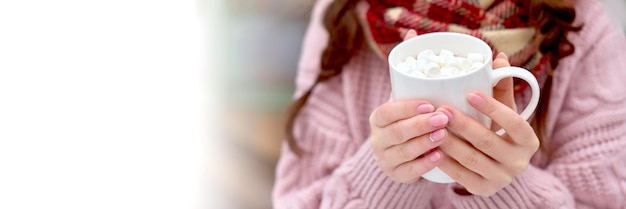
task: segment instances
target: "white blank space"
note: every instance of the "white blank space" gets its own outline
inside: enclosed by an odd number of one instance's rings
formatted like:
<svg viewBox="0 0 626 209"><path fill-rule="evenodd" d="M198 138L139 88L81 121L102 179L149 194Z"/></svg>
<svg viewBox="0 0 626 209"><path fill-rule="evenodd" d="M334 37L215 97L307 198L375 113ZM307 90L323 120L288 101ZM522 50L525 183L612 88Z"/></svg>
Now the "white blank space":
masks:
<svg viewBox="0 0 626 209"><path fill-rule="evenodd" d="M207 106L211 101L208 76L204 66L207 62L205 49L206 39L195 2L191 0L152 1L142 0L79 1L65 0L56 1L22 0L0 2L0 208L117 208L199 208L206 199L204 191L207 185L202 176L207 168L207 140L210 136Z"/></svg>

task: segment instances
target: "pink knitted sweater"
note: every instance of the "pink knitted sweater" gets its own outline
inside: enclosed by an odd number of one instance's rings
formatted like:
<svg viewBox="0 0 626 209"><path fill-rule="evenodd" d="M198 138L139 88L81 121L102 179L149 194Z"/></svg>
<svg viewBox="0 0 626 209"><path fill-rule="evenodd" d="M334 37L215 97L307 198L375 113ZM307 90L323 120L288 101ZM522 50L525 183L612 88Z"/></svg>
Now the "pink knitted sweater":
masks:
<svg viewBox="0 0 626 209"><path fill-rule="evenodd" d="M456 194L451 188L451 184L439 184L421 180L413 184L398 183L391 180L375 165L371 148L368 142L369 130L368 117L374 109L389 99L390 87L387 63L368 49L364 49L353 58L340 75L317 86L296 123L295 132L299 146L311 154L298 157L284 144L278 167L273 197L274 206L278 209L323 208L500 208L626 208L626 92L626 39L621 31L610 22L598 2L594 0L578 0L577 6L577 23L584 23L584 29L579 33L569 35L576 48L576 53L562 60L554 77L549 109L547 132L543 138L551 149L549 154L541 151L536 153L530 167L509 185L491 197L463 196ZM325 46L328 36L320 21L322 15L330 0L318 0L305 38L298 76L296 97L300 95L311 86L319 70L321 52Z"/></svg>

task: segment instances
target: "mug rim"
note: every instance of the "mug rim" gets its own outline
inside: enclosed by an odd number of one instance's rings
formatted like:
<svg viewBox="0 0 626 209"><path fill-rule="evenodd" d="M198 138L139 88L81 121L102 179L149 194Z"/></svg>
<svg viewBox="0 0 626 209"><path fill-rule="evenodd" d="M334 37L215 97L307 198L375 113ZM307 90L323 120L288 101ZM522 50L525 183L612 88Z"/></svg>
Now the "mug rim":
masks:
<svg viewBox="0 0 626 209"><path fill-rule="evenodd" d="M444 80L465 77L480 71L481 70L476 70L466 73L452 76L440 77L424 77L412 76L405 73L397 69L396 64L393 63L392 59L404 45L409 45L417 41L421 41L421 39L426 39L432 36L453 36L462 38L471 39L476 42L483 48L488 49L487 57L485 57L485 61L480 68L481 69L485 67L485 65L491 64L493 58L492 49L486 42L481 39L471 35L463 33L451 32L433 32L424 34L415 37L402 42L393 47L389 54L387 58L390 69L398 73L408 77L423 80ZM490 66L487 67L491 68Z"/></svg>

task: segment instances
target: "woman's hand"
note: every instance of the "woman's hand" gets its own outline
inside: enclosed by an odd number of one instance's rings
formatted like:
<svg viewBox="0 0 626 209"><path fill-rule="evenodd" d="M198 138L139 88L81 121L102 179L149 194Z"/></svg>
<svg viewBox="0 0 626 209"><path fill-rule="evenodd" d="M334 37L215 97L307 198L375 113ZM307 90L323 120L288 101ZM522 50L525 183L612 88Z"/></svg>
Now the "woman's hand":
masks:
<svg viewBox="0 0 626 209"><path fill-rule="evenodd" d="M476 109L492 119L492 128L485 127L479 122L450 107L443 107L436 111L445 113L449 119L448 127L456 133L447 135L445 142L438 148L446 154L439 166L443 171L464 187L466 191L472 194L484 196L490 196L511 183L515 177L525 171L530 163L530 159L539 147L539 140L529 123L516 112L513 89L513 78L505 78L494 87L493 98L479 92L470 93L467 98L468 102ZM493 63L493 69L510 66L508 59L504 53L499 53ZM493 131L502 128L507 132L504 136L499 136Z"/></svg>
<svg viewBox="0 0 626 209"><path fill-rule="evenodd" d="M445 128L448 122L447 116L441 112L434 112L434 106L424 101L418 100L403 100L401 101L391 101L384 104L375 109L370 116L369 120L371 129L371 136L370 140L374 153L375 160L380 169L393 180L398 182L409 183L417 181L423 174L436 167L443 157L442 152L434 148L442 144L443 140L446 136Z"/></svg>
<svg viewBox="0 0 626 209"><path fill-rule="evenodd" d="M370 141L374 152L376 164L380 167L382 171L394 181L408 183L416 181L425 173L436 167L442 158L442 153L434 148L440 145L446 133L445 129L448 119L443 113L434 113L434 106L424 101L416 100L394 101L390 100L373 111L369 119L371 131L371 136ZM409 30L403 39L405 40L418 36L414 30Z"/></svg>
<svg viewBox="0 0 626 209"><path fill-rule="evenodd" d="M515 177L526 170L533 155L539 147L539 140L529 123L518 115L515 109L512 87L512 79L501 82L494 88L494 98L479 92L470 93L467 98L468 102L476 109L490 118L494 124L492 128L488 128L470 117L450 107L443 107L436 111L445 113L449 117L448 127L456 134L448 134L445 142L439 148L445 153L444 158L439 166L442 170L466 189L469 193L482 196L490 196L511 183ZM508 65L508 60L504 54L499 54L493 65ZM506 131L505 135L499 136L493 132L501 127Z"/></svg>

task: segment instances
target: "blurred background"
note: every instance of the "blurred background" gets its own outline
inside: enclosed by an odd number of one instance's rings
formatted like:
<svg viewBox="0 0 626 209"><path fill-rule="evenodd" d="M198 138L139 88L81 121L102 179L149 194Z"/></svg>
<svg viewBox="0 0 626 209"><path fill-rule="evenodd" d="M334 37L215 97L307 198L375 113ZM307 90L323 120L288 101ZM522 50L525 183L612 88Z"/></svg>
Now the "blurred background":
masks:
<svg viewBox="0 0 626 209"><path fill-rule="evenodd" d="M224 62L228 67L220 70L222 91L219 97L223 108L219 125L227 142L221 144L223 158L230 162L220 167L221 172L216 174L215 186L222 189L224 197L232 203L232 208L251 209L272 209L271 192L274 179L274 169L280 153L280 143L284 136L285 110L291 100L294 89L294 82L302 39L307 25L314 0L223 0L223 17L220 22L224 28L220 43L223 50Z"/></svg>

